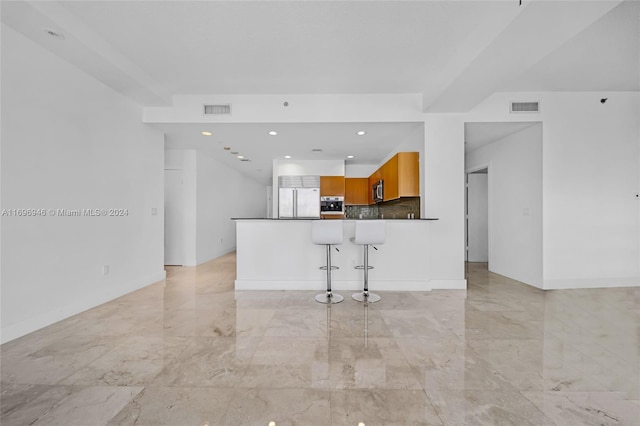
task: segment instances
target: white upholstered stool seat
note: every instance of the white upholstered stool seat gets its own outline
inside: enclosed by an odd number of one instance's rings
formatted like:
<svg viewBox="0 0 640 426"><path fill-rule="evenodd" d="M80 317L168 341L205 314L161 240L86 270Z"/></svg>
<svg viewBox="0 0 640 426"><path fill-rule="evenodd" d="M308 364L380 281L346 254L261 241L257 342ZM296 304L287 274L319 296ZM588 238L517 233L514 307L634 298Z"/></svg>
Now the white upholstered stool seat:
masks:
<svg viewBox="0 0 640 426"><path fill-rule="evenodd" d="M352 296L353 299L361 302L367 302L371 303L379 301L381 298L376 294L369 292L368 283L368 271L374 267L369 265L368 260L368 249L370 244L377 250L376 245L384 244L386 240L386 230L385 221L381 220L359 220L355 222L355 235L353 241L356 244L363 245L364 261L363 265L356 266L357 269L363 269L364 273L364 287L363 292L355 293Z"/></svg>
<svg viewBox="0 0 640 426"><path fill-rule="evenodd" d="M326 245L326 265L319 268L327 271L327 288L325 293L320 294L315 297L316 302L328 304L341 302L344 298L341 295L333 293L331 287L331 273L333 269L340 269L331 265L331 246L342 244L344 237L344 229L343 220L314 220L312 223L312 232L311 239L313 244L322 245Z"/></svg>

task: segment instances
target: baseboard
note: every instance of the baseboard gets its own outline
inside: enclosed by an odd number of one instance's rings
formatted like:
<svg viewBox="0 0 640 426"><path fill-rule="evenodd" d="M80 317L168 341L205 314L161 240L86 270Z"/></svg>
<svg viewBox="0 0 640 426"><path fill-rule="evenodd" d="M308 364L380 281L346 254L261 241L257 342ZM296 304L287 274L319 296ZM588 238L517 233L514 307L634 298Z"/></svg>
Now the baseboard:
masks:
<svg viewBox="0 0 640 426"><path fill-rule="evenodd" d="M195 265L184 265L187 266L196 266L210 261L226 255L235 251L236 251L236 246L232 246L234 247L229 247L221 250L210 257L208 257L203 260L197 260L197 264Z"/></svg>
<svg viewBox="0 0 640 426"><path fill-rule="evenodd" d="M640 277L630 277L628 278L599 278L577 279L545 279L543 289L546 290L569 289L605 288L626 287L640 287Z"/></svg>
<svg viewBox="0 0 640 426"><path fill-rule="evenodd" d="M322 280L298 281L267 281L235 280L235 291L254 290L305 290L322 291L326 289L326 281ZM369 280L369 289L372 291L428 291L432 289L427 281L397 281ZM363 286L363 281L348 281L332 280L332 289L336 291L354 291L361 290Z"/></svg>
<svg viewBox="0 0 640 426"><path fill-rule="evenodd" d="M145 278L132 281L116 286L110 286L103 291L72 303L52 310L32 318L10 325L2 327L0 338L0 343L5 343L80 313L157 282L166 279L166 272L164 270Z"/></svg>

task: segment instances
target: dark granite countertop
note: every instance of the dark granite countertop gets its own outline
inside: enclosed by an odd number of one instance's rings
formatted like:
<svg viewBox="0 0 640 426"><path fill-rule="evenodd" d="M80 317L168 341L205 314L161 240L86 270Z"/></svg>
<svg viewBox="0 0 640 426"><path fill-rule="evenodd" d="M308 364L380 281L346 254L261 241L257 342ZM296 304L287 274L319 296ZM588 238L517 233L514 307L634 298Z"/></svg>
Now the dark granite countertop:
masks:
<svg viewBox="0 0 640 426"><path fill-rule="evenodd" d="M262 220L283 221L306 220L343 220L347 221L370 220L374 220L407 221L431 221L440 220L437 218L417 218L413 219L399 218L379 218L381 219L373 218L374 219L368 218L359 219L357 218L331 219L302 218L272 218L256 217L252 218L231 218L231 220Z"/></svg>

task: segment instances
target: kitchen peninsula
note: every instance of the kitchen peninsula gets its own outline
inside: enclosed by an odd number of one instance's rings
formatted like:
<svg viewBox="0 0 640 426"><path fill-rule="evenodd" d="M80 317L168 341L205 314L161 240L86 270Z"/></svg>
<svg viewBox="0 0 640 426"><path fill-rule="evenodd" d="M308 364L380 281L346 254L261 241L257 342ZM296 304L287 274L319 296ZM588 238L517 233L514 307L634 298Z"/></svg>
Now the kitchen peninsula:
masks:
<svg viewBox="0 0 640 426"><path fill-rule="evenodd" d="M326 288L326 272L318 269L325 261L325 247L311 244L311 220L287 219L240 219L236 220L237 246L237 275L235 283L236 290L313 290L320 291ZM369 274L370 289L377 291L391 290L400 291L427 291L436 287L430 274L431 254L435 248L430 245L430 236L435 219L386 220L386 242L375 250L369 250L369 263L375 267ZM341 268L334 271L332 280L334 291L362 289L362 271L353 268L363 262L363 247L350 242L350 238L354 236L355 220L344 220L344 244L336 246L339 250L333 252L333 264Z"/></svg>
<svg viewBox="0 0 640 426"><path fill-rule="evenodd" d="M326 288L326 272L318 268L326 262L326 247L311 243L311 231L313 220L340 220L344 222L344 240L332 254L332 265L340 267L332 273L332 286L334 290L361 290L363 285L363 271L354 267L363 264L363 247L350 241L355 234L355 224L360 220L385 220L386 242L369 251L369 264L375 268L368 274L371 291L427 291L433 288L453 288L452 283L437 276L437 265L432 265L432 254L438 254L432 242L442 230L435 218L421 218L420 152L415 151L394 153L374 168L359 169L356 173L346 173L344 160L314 161L316 160L275 161L273 180L274 218L236 218L237 275L235 285L236 290L308 290L321 291ZM295 215L290 211L312 211L304 202L292 209L290 200L301 197L289 197L290 186L307 191L319 190L315 200L340 200L335 211L317 206L314 214Z"/></svg>

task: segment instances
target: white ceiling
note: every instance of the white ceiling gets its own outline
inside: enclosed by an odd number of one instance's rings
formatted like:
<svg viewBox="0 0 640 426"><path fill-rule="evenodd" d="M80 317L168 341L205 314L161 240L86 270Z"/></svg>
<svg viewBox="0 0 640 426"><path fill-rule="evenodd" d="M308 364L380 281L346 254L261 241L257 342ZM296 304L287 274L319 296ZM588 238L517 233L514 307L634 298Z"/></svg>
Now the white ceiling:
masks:
<svg viewBox="0 0 640 426"><path fill-rule="evenodd" d="M157 126L166 132L165 140L167 148L172 149L186 148L199 150L213 157L233 166L249 176L268 182L270 178L273 159L284 160L285 155L290 155L292 160L304 160L315 159L319 160L344 159L347 165L377 164L399 145L408 141L424 138L423 123L252 123L250 124L162 124ZM238 154L252 161L243 163L237 158ZM361 137L355 133L365 128L367 133ZM210 131L212 136L202 136L201 131ZM271 130L278 132L276 136L268 135ZM312 149L321 149L321 152L313 152ZM353 155L354 159L347 159L348 155Z"/></svg>
<svg viewBox="0 0 640 426"><path fill-rule="evenodd" d="M468 1L155 1L3 1L0 10L4 23L144 106L170 105L174 94L421 94L425 112L465 112L496 91L607 90L640 90L640 2L612 0L594 1L558 1L520 0ZM216 137L206 140L199 136L201 126L176 123L159 126L167 133L167 146L206 149L212 144L223 143L250 155L253 171L289 150L295 156L296 143L304 137L306 150L312 145L325 149L323 156L353 154L360 161L379 162L393 145L400 143L407 134L416 131L416 123L376 123L375 132L369 132L369 146L351 135L358 124L299 124L281 125L292 137L282 136L277 143L260 135L269 125L217 125ZM213 152L220 160L241 171L249 165ZM43 30L50 29L64 33L64 42L47 36Z"/></svg>

